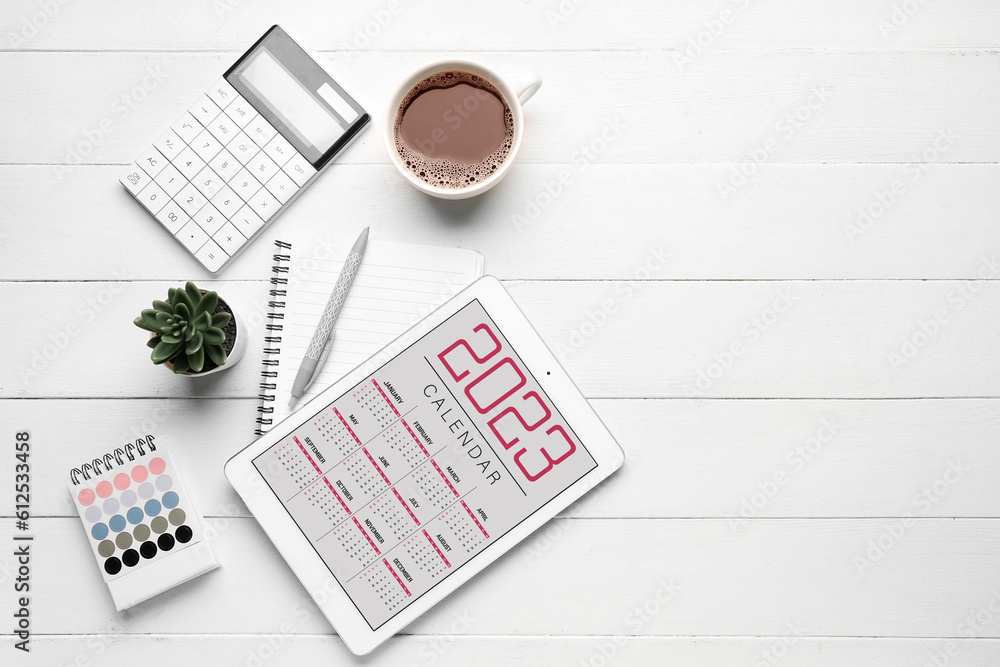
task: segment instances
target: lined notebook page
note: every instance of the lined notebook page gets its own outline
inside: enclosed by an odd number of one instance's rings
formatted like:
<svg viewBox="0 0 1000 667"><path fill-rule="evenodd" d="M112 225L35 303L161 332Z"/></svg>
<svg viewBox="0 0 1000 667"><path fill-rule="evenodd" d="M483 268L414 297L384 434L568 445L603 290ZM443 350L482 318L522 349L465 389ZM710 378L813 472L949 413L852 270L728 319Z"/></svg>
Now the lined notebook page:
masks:
<svg viewBox="0 0 1000 667"><path fill-rule="evenodd" d="M302 405L377 352L407 329L482 275L484 260L480 253L471 250L382 242L376 238L369 240L361 266L334 327L336 335L319 376L295 407ZM270 348L279 348L276 385L274 400L266 404L274 407L272 426L289 414L288 402L294 377L355 238L341 235L324 239L293 237L287 239L291 244L287 291L280 344L266 344Z"/></svg>

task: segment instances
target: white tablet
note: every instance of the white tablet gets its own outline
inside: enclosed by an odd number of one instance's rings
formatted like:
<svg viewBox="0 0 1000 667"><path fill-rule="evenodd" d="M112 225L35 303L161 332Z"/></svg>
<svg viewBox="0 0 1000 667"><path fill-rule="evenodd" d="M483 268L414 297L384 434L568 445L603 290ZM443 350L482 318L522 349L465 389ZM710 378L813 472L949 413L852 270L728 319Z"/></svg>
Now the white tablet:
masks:
<svg viewBox="0 0 1000 667"><path fill-rule="evenodd" d="M364 364L319 395L226 463L227 477L352 652L365 655L431 607L621 466L622 450L497 279L485 276L425 318Z"/></svg>

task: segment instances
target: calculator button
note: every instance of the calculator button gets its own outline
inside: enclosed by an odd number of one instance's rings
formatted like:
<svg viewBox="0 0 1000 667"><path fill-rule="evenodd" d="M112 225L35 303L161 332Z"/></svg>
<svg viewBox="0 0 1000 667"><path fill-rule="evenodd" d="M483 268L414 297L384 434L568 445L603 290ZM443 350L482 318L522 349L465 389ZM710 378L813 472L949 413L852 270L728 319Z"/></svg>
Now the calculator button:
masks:
<svg viewBox="0 0 1000 667"><path fill-rule="evenodd" d="M219 244L226 253L233 255L245 244L247 240L239 230L231 223L227 222L217 233L213 235L213 239Z"/></svg>
<svg viewBox="0 0 1000 667"><path fill-rule="evenodd" d="M243 128L258 115L256 111L250 103L241 96L238 95L224 110L227 116L231 119L241 128Z"/></svg>
<svg viewBox="0 0 1000 667"><path fill-rule="evenodd" d="M263 226L264 222L248 205L244 205L231 220L232 224L248 239Z"/></svg>
<svg viewBox="0 0 1000 667"><path fill-rule="evenodd" d="M288 141L278 133L264 148L264 152L280 167L284 165L293 155L297 153Z"/></svg>
<svg viewBox="0 0 1000 667"><path fill-rule="evenodd" d="M229 151L244 165L260 150L245 133L241 132L227 146Z"/></svg>
<svg viewBox="0 0 1000 667"><path fill-rule="evenodd" d="M273 178L264 185L273 196L283 205L290 199L299 188L291 179L288 175L281 171L278 171Z"/></svg>
<svg viewBox="0 0 1000 667"><path fill-rule="evenodd" d="M211 204L206 204L195 214L193 218L204 231L210 235L214 235L222 225L226 223L226 218Z"/></svg>
<svg viewBox="0 0 1000 667"><path fill-rule="evenodd" d="M260 147L262 148L277 134L276 130L263 117L258 115L244 129L245 133Z"/></svg>
<svg viewBox="0 0 1000 667"><path fill-rule="evenodd" d="M168 196L174 197L188 181L176 168L173 164L168 163L155 178L155 182L166 192Z"/></svg>
<svg viewBox="0 0 1000 667"><path fill-rule="evenodd" d="M228 183L244 201L248 201L261 187L260 183L253 177L247 169L242 169L235 178Z"/></svg>
<svg viewBox="0 0 1000 667"><path fill-rule="evenodd" d="M256 177L259 182L266 182L278 172L279 168L264 152L260 152L252 158L246 166L246 169Z"/></svg>
<svg viewBox="0 0 1000 667"><path fill-rule="evenodd" d="M248 202L248 204L260 218L266 221L280 208L280 203L265 189L260 189Z"/></svg>
<svg viewBox="0 0 1000 667"><path fill-rule="evenodd" d="M120 182L135 196L151 180L145 172L137 163L133 163L130 167L120 178Z"/></svg>
<svg viewBox="0 0 1000 667"><path fill-rule="evenodd" d="M207 162L222 150L222 145L207 129L197 136L190 146L198 155L203 160Z"/></svg>
<svg viewBox="0 0 1000 667"><path fill-rule="evenodd" d="M191 253L195 253L209 238L207 234L193 221L189 221L174 235Z"/></svg>
<svg viewBox="0 0 1000 667"><path fill-rule="evenodd" d="M240 131L238 127L229 117L224 114L219 114L210 124L208 128L211 133L224 145L233 139Z"/></svg>
<svg viewBox="0 0 1000 667"><path fill-rule="evenodd" d="M208 97L221 109L224 109L230 102L239 95L223 76L211 86L207 93Z"/></svg>
<svg viewBox="0 0 1000 667"><path fill-rule="evenodd" d="M211 272L217 272L229 257L214 241L208 239L197 253L195 253L195 257Z"/></svg>
<svg viewBox="0 0 1000 667"><path fill-rule="evenodd" d="M208 199L214 197L222 188L225 184L215 173L210 167L205 167L192 181L201 193Z"/></svg>
<svg viewBox="0 0 1000 667"><path fill-rule="evenodd" d="M168 195L154 182L150 182L137 194L137 199L155 216L169 200Z"/></svg>
<svg viewBox="0 0 1000 667"><path fill-rule="evenodd" d="M189 183L182 188L182 189L174 199L185 211L189 216L194 216L207 202L204 196L195 188L193 184Z"/></svg>
<svg viewBox="0 0 1000 667"><path fill-rule="evenodd" d="M217 209L227 218L232 217L243 205L243 200L228 186L223 186L219 193L212 198L212 202Z"/></svg>
<svg viewBox="0 0 1000 667"><path fill-rule="evenodd" d="M160 153L170 160L173 160L176 156L182 152L185 147L185 143L171 130L167 130L159 139L154 142L154 146L158 149Z"/></svg>
<svg viewBox="0 0 1000 667"><path fill-rule="evenodd" d="M224 149L208 163L212 168L223 180L227 182L233 178L240 170L242 166L228 150Z"/></svg>
<svg viewBox="0 0 1000 667"><path fill-rule="evenodd" d="M168 162L155 147L150 146L149 149L140 156L136 161L150 177L155 177L163 168Z"/></svg>
<svg viewBox="0 0 1000 667"><path fill-rule="evenodd" d="M171 234L176 234L189 219L188 215L179 206L175 201L169 201L159 212L156 217Z"/></svg>
<svg viewBox="0 0 1000 667"><path fill-rule="evenodd" d="M180 139L186 143L190 143L198 133L202 131L201 125L187 112L184 113L170 128L177 134Z"/></svg>
<svg viewBox="0 0 1000 667"><path fill-rule="evenodd" d="M295 153L283 167L283 169L295 182L300 187L304 186L305 184L317 171L312 166L301 154Z"/></svg>
<svg viewBox="0 0 1000 667"><path fill-rule="evenodd" d="M202 125L206 127L220 112L219 107L206 95L202 95L188 110L191 115Z"/></svg>
<svg viewBox="0 0 1000 667"><path fill-rule="evenodd" d="M186 147L176 159L172 160L173 165L183 174L186 179L191 180L204 168L205 163L190 147Z"/></svg>

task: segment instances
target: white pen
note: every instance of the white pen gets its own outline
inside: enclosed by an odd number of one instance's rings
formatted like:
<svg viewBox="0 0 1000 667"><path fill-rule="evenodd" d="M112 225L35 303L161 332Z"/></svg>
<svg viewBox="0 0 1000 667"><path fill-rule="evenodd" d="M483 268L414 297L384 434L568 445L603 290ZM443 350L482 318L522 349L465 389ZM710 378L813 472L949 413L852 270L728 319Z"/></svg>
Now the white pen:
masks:
<svg viewBox="0 0 1000 667"><path fill-rule="evenodd" d="M330 344L335 336L333 327L346 298L348 292L358 272L368 239L369 229L367 226L359 236L349 253L304 356L293 383L289 407L293 406L313 382L320 371Z"/></svg>

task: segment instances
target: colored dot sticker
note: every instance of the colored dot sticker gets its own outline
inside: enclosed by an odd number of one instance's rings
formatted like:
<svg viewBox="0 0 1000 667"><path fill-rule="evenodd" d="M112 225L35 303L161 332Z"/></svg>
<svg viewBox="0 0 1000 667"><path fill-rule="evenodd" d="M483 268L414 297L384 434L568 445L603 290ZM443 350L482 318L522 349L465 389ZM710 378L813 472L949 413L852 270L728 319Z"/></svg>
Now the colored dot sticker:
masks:
<svg viewBox="0 0 1000 667"><path fill-rule="evenodd" d="M114 498L108 498L103 502L102 507L106 514L113 514L117 513L120 507L118 500Z"/></svg>
<svg viewBox="0 0 1000 667"><path fill-rule="evenodd" d="M109 525L112 531L119 533L125 529L126 525L126 519L122 515L118 514L109 519Z"/></svg>
<svg viewBox="0 0 1000 667"><path fill-rule="evenodd" d="M134 467L131 473L132 479L137 482L144 482L148 476L148 472L145 466L141 465L136 465L138 466Z"/></svg>
<svg viewBox="0 0 1000 667"><path fill-rule="evenodd" d="M158 475L164 472L166 466L164 461L162 458L156 457L149 462L149 471L156 475Z"/></svg>
<svg viewBox="0 0 1000 667"><path fill-rule="evenodd" d="M106 498L110 496L113 491L113 488L111 483L105 480L98 483L96 487L96 492L98 496L102 498Z"/></svg>
<svg viewBox="0 0 1000 667"><path fill-rule="evenodd" d="M102 523L96 523L92 528L91 533L94 539L100 540L104 540L108 536L109 532L107 524Z"/></svg>
<svg viewBox="0 0 1000 667"><path fill-rule="evenodd" d="M128 522L134 525L141 523L144 517L143 511L137 507L133 507L128 510L127 515Z"/></svg>
<svg viewBox="0 0 1000 667"><path fill-rule="evenodd" d="M170 489L172 485L172 478L168 475L164 475L157 478L156 483L156 488L162 491L166 491Z"/></svg>
<svg viewBox="0 0 1000 667"><path fill-rule="evenodd" d="M126 490L121 494L119 499L122 506L125 507L131 507L135 505L137 500L137 496L135 492L131 490Z"/></svg>
<svg viewBox="0 0 1000 667"><path fill-rule="evenodd" d="M115 551L115 545L112 541L108 540L103 540L98 546L98 552L101 556L106 557L113 555Z"/></svg>
<svg viewBox="0 0 1000 667"><path fill-rule="evenodd" d="M150 524L153 532L157 534L163 533L167 530L168 526L167 519L162 516L158 516L153 519Z"/></svg>
<svg viewBox="0 0 1000 667"><path fill-rule="evenodd" d="M129 548L132 544L133 540L131 535L126 532L122 532L116 537L115 542L118 548L125 549Z"/></svg>
<svg viewBox="0 0 1000 667"><path fill-rule="evenodd" d="M161 551L170 551L174 547L175 543L174 537L166 533L161 535L157 540L157 544Z"/></svg>
<svg viewBox="0 0 1000 667"><path fill-rule="evenodd" d="M181 525L183 526L178 527L175 533L177 541L183 544L188 542L192 539L193 533L192 529L185 525Z"/></svg>
<svg viewBox="0 0 1000 667"><path fill-rule="evenodd" d="M138 552L134 549L129 549L123 553L122 557L122 561L126 566L131 567L135 566L139 561L139 556Z"/></svg>
<svg viewBox="0 0 1000 667"><path fill-rule="evenodd" d="M159 501L152 499L145 502L144 510L147 515L152 517L160 514L161 508Z"/></svg>
<svg viewBox="0 0 1000 667"><path fill-rule="evenodd" d="M118 473L114 478L114 486L120 490L124 490L128 488L131 482L128 474L122 473Z"/></svg>
<svg viewBox="0 0 1000 667"><path fill-rule="evenodd" d="M176 492L171 491L164 494L162 498L162 505L168 509L172 509L177 506L179 502L179 498Z"/></svg>
<svg viewBox="0 0 1000 667"><path fill-rule="evenodd" d="M90 506L94 501L96 496L93 490L89 489L84 489L79 492L78 497L80 504L84 506Z"/></svg>
<svg viewBox="0 0 1000 667"><path fill-rule="evenodd" d="M157 545L150 541L142 544L140 548L140 553L144 559L152 559L156 555L157 551Z"/></svg>
<svg viewBox="0 0 1000 667"><path fill-rule="evenodd" d="M97 521L101 518L102 514L101 510L99 507L92 505L85 510L85 517L89 523L93 523Z"/></svg>
<svg viewBox="0 0 1000 667"><path fill-rule="evenodd" d="M133 531L133 534L136 540L140 542L146 541L150 535L150 527L144 524L142 524L137 526Z"/></svg>
<svg viewBox="0 0 1000 667"><path fill-rule="evenodd" d="M143 499L147 499L152 497L154 492L154 488L152 484L148 482L144 482L139 486L138 493L139 497Z"/></svg>
<svg viewBox="0 0 1000 667"><path fill-rule="evenodd" d="M122 568L122 564L120 560L116 557L112 557L105 561L104 568L106 572L110 575L115 575L119 573Z"/></svg>
<svg viewBox="0 0 1000 667"><path fill-rule="evenodd" d="M185 521L186 516L183 510L178 508L170 511L168 518L171 524L175 526L181 525Z"/></svg>

